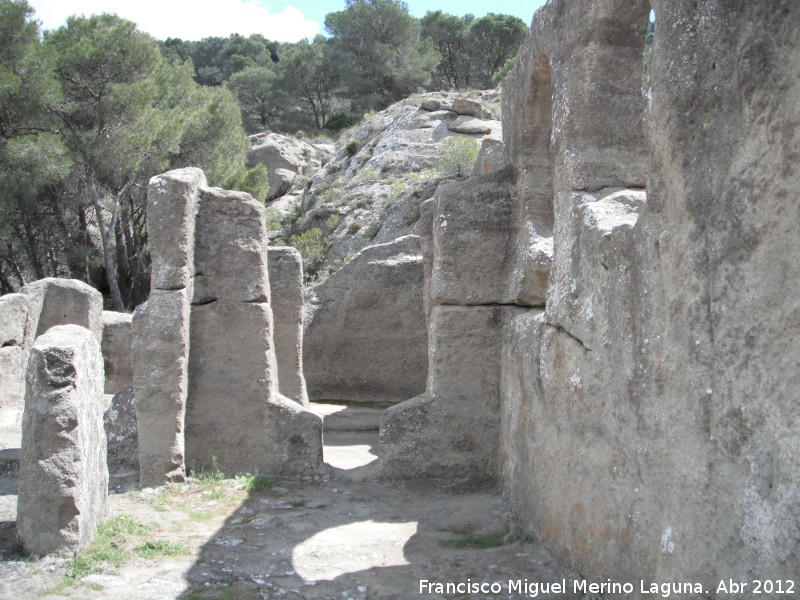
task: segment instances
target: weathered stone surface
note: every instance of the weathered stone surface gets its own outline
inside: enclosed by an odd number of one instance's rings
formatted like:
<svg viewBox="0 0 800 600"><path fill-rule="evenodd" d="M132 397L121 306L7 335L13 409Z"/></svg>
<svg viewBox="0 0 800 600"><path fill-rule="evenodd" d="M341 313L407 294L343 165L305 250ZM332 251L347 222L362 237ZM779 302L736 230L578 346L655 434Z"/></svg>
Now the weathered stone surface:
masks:
<svg viewBox="0 0 800 600"><path fill-rule="evenodd" d="M314 146L295 138L275 133L251 137L251 147L248 152L247 161L248 169L262 163L267 169L270 187L266 200L271 200L286 193L297 175L309 176L318 171L329 158L327 149Z"/></svg>
<svg viewBox="0 0 800 600"><path fill-rule="evenodd" d="M115 394L133 382L133 373L131 339L131 330L132 314L109 311L103 311L102 315L103 321L102 348L104 361L105 383L105 394Z"/></svg>
<svg viewBox="0 0 800 600"><path fill-rule="evenodd" d="M466 134L487 134L492 132L492 128L490 124L480 119L468 116L460 116L448 125L448 129L454 132Z"/></svg>
<svg viewBox="0 0 800 600"><path fill-rule="evenodd" d="M517 196L551 200L555 257L545 312L520 312L506 326L502 363L502 481L518 520L587 577L626 581L695 581L712 590L733 572L743 581L769 574L772 579L792 578L798 563L800 477L797 459L800 435L793 413L800 376L796 370L797 298L800 293L800 221L785 212L800 185L796 166L800 116L800 47L796 42L800 8L793 3L732 5L711 0L652 3L658 17L645 104L639 96L641 41L651 4L644 2L602 4L553 0L539 12L504 89L505 145L518 174ZM530 222L547 222L545 202L529 204ZM638 128L646 108L646 137Z"/></svg>
<svg viewBox="0 0 800 600"><path fill-rule="evenodd" d="M433 259L431 279L431 292L433 300L439 304L479 305L484 304L516 304L536 306L544 303L552 252L552 242L543 236L529 223L520 219L520 201L515 197L513 173L508 168L494 173L463 182L440 186L436 192L433 222Z"/></svg>
<svg viewBox="0 0 800 600"><path fill-rule="evenodd" d="M222 298L246 302L267 302L269 297L269 288L267 266L267 244L264 206L249 194L212 188L202 190L197 212L194 263L195 268L193 304L203 304Z"/></svg>
<svg viewBox="0 0 800 600"><path fill-rule="evenodd" d="M507 163L505 155L503 140L486 137L481 141L481 145L478 157L473 168L472 176L484 175L498 171L505 167Z"/></svg>
<svg viewBox="0 0 800 600"><path fill-rule="evenodd" d="M21 289L21 293L27 294L29 298L28 322L26 332L25 346L29 348L33 346L33 341L54 325L73 324L88 328L100 344L102 340L102 296L100 292L83 282L77 280L54 278L47 278L30 283Z"/></svg>
<svg viewBox="0 0 800 600"><path fill-rule="evenodd" d="M303 371L303 331L304 327L302 259L298 251L290 247L269 247L268 252L268 265L274 326L273 336L278 374L279 391L284 396L299 403L308 408L308 399Z"/></svg>
<svg viewBox="0 0 800 600"><path fill-rule="evenodd" d="M497 478L499 463L500 360L503 336L503 323L516 309L509 307L480 307L436 306L432 313L429 355L429 380L426 392L420 396L388 408L381 417L380 430L381 475L388 478L447 477L467 478L476 481Z"/></svg>
<svg viewBox="0 0 800 600"><path fill-rule="evenodd" d="M452 110L460 115L465 115L473 117L477 119L492 120L494 118L491 112L480 102L474 99L461 96L457 96L453 101L452 106Z"/></svg>
<svg viewBox="0 0 800 600"><path fill-rule="evenodd" d="M152 259L151 276L151 289L173 290L186 288L194 274L193 254L195 218L200 189L206 187L205 175L200 169L194 168L177 169L150 179L148 191L148 243Z"/></svg>
<svg viewBox="0 0 800 600"><path fill-rule="evenodd" d="M25 338L25 330L28 316L29 306L29 298L26 294L16 293L0 296L0 347L22 346Z"/></svg>
<svg viewBox="0 0 800 600"><path fill-rule="evenodd" d="M227 474L259 473L296 475L317 472L322 465L321 418L306 411L298 404L280 396L278 390L272 335L271 310L266 303L247 303L221 299L212 303L192 308L190 383L186 419L186 464L193 469L209 468L215 456L220 469Z"/></svg>
<svg viewBox="0 0 800 600"><path fill-rule="evenodd" d="M186 400L188 389L189 333L190 306L188 290L165 290L153 289L147 302L137 307L132 320L132 346L138 434L140 447L140 480L143 486L161 485L168 481L181 481L185 476L184 449L184 424Z"/></svg>
<svg viewBox="0 0 800 600"><path fill-rule="evenodd" d="M136 415L136 402L134 389L132 385L128 385L115 394L108 409L105 414L104 423L107 440L107 460L109 475L113 477L129 477L138 475L139 469L139 457L138 434Z"/></svg>
<svg viewBox="0 0 800 600"><path fill-rule="evenodd" d="M25 371L27 356L24 346L25 340L25 330L27 322L29 305L29 297L24 294L9 294L0 297L0 426L14 427L18 425L21 419L24 404L25 382Z"/></svg>
<svg viewBox="0 0 800 600"><path fill-rule="evenodd" d="M364 402L398 402L424 390L427 367L427 337L422 296L424 275L418 236L406 236L391 243L368 247L353 258L351 262L312 289L309 300L315 310L304 337L304 369L309 395L312 399Z"/></svg>
<svg viewBox="0 0 800 600"><path fill-rule="evenodd" d="M76 325L62 325L50 329L37 339L32 349L27 372L26 403L23 425L17 523L19 534L26 551L36 555L74 551L85 548L91 543L99 523L106 515L108 475L106 465L106 440L103 428L103 364L100 346L92 332Z"/></svg>

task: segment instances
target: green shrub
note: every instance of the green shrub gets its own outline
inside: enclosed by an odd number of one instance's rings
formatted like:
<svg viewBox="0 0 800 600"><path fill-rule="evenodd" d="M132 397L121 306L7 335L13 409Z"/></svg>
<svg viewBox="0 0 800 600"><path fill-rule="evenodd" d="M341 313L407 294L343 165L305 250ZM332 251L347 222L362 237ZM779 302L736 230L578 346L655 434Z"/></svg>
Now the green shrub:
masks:
<svg viewBox="0 0 800 600"><path fill-rule="evenodd" d="M505 62L503 66L498 69L492 76L492 83L494 87L498 87L499 85L513 67L515 63L515 57L511 57Z"/></svg>
<svg viewBox="0 0 800 600"><path fill-rule="evenodd" d="M320 228L316 227L299 234L294 235L289 238L289 244L297 249L303 258L304 264L317 262L323 260L325 251L324 234Z"/></svg>
<svg viewBox="0 0 800 600"><path fill-rule="evenodd" d="M331 214L326 220L325 224L329 231L334 231L338 227L341 222L341 216L337 214Z"/></svg>
<svg viewBox="0 0 800 600"><path fill-rule="evenodd" d="M332 131L337 132L347 127L354 126L357 122L357 120L351 116L344 113L337 113L328 118L325 124L325 129Z"/></svg>
<svg viewBox="0 0 800 600"><path fill-rule="evenodd" d="M382 227L382 222L375 220L370 223L367 229L367 236L371 239L375 238Z"/></svg>
<svg viewBox="0 0 800 600"><path fill-rule="evenodd" d="M348 226L348 230L351 234L355 234L356 233L362 228L362 224L360 221L354 220Z"/></svg>
<svg viewBox="0 0 800 600"><path fill-rule="evenodd" d="M434 166L435 172L441 177L452 177L465 178L469 176L477 159L480 148L477 141L473 139L464 137L448 137L439 148L438 153L438 158Z"/></svg>
<svg viewBox="0 0 800 600"><path fill-rule="evenodd" d="M355 140L351 140L346 144L345 149L348 155L352 157L358 152L360 148L360 144Z"/></svg>

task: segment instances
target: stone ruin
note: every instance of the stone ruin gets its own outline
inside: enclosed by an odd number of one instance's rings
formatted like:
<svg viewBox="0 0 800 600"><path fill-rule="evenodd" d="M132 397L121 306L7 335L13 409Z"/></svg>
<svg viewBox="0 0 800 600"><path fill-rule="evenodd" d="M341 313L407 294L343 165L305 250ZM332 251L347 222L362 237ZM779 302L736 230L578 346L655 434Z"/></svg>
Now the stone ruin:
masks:
<svg viewBox="0 0 800 600"><path fill-rule="evenodd" d="M133 384L135 389L140 461L140 480L143 485L158 485L185 477L186 468L204 469L216 464L224 473L305 474L318 472L322 463L321 419L306 409L298 347L301 310L280 304L279 340L288 357L280 362L283 389L292 399L280 394L268 265L267 240L264 207L247 194L208 188L200 169L176 170L151 180L148 199L149 242L152 261L151 293L147 302L136 309L133 319ZM273 262L296 280L299 263L290 253L276 254ZM294 338L286 325L294 322Z"/></svg>
<svg viewBox="0 0 800 600"><path fill-rule="evenodd" d="M792 579L800 562L800 430L796 416L798 307L800 292L800 221L795 211L800 179L800 5L786 1L772 3L668 0L551 0L535 15L530 34L502 88L506 168L441 188L423 211L421 229L430 302L429 373L426 393L386 410L381 423L381 457L384 477L456 476L499 481L520 525L588 578L600 581L695 581L712 590L723 577ZM658 16L646 90L643 97L642 50L651 7Z"/></svg>
<svg viewBox="0 0 800 600"><path fill-rule="evenodd" d="M264 207L246 194L208 188L201 170L183 169L152 179L149 197L150 241L153 264L153 289L149 299L133 316L103 311L101 294L83 282L45 278L0 299L3 414L11 427L22 427L18 529L26 550L38 555L87 547L105 513L110 466L117 475L138 476L144 486L185 478L186 465L199 470L214 465L229 474L297 475L318 473L322 463L321 419L309 412L302 367L303 304L301 259L296 249L267 247Z"/></svg>
<svg viewBox="0 0 800 600"><path fill-rule="evenodd" d="M710 589L723 577L793 579L800 560L800 472L796 393L800 239L795 197L800 186L800 45L800 9L796 3L726 3L719 0L551 0L538 13L504 87L504 166L496 162L498 147L486 148L475 178L442 186L422 208L420 228L428 337L428 376L425 392L384 412L380 433L382 477L455 477L499 482L519 525L588 578L600 581L695 581ZM297 350L302 332L290 327L278 334L278 302L271 301L263 208L245 195L207 188L201 172L187 168L153 179L148 206L154 277L151 297L133 318L133 373L144 485L184 477L186 465L204 468L215 455L224 471L287 474L316 472L321 460L320 422L305 410ZM0 318L3 364L19 365L31 334L62 323L34 293L0 298L3 314L36 314L33 329ZM659 15L645 95L642 91L642 45L651 7ZM91 307L73 337L87 353L99 334ZM64 331L59 327L39 338L42 346ZM19 398L20 385L3 383Z"/></svg>

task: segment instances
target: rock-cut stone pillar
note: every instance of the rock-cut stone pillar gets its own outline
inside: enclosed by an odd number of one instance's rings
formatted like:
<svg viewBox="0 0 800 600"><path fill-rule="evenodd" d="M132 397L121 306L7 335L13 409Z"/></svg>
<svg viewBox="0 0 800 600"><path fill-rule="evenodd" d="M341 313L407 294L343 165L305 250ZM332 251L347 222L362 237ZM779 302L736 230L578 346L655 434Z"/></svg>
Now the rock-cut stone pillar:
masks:
<svg viewBox="0 0 800 600"><path fill-rule="evenodd" d="M200 190L206 186L205 176L200 169L188 168L170 172L151 179L148 194L148 240L152 260L151 291L148 301L136 309L132 322L133 378L137 401L136 407L139 438L140 483L145 486L160 485L168 481L181 480L185 477L184 428L188 381L190 303L193 291L195 218Z"/></svg>
<svg viewBox="0 0 800 600"><path fill-rule="evenodd" d="M77 325L60 325L50 329L34 342L28 363L25 408L23 419L17 526L25 550L35 556L64 551L72 552L87 547L93 539L98 525L105 516L107 505L108 473L106 463L106 437L103 425L103 360L99 343L90 331Z"/></svg>

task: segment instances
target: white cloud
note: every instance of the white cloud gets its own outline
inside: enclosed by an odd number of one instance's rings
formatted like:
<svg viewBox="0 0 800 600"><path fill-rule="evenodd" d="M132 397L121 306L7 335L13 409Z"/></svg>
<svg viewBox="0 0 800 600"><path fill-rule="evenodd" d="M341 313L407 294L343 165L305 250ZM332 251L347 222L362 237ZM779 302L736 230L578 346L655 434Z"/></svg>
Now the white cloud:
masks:
<svg viewBox="0 0 800 600"><path fill-rule="evenodd" d="M195 40L212 36L226 37L234 32L246 35L258 33L269 39L288 42L312 37L318 33L320 25L317 21L307 20L300 10L291 5L286 6L281 12L271 13L268 6L261 0L208 0L201 2L194 0L70 0L28 0L36 12L35 17L42 22L44 29L53 29L63 25L69 15L113 13L137 23L140 29L159 39L175 37L187 40Z"/></svg>

